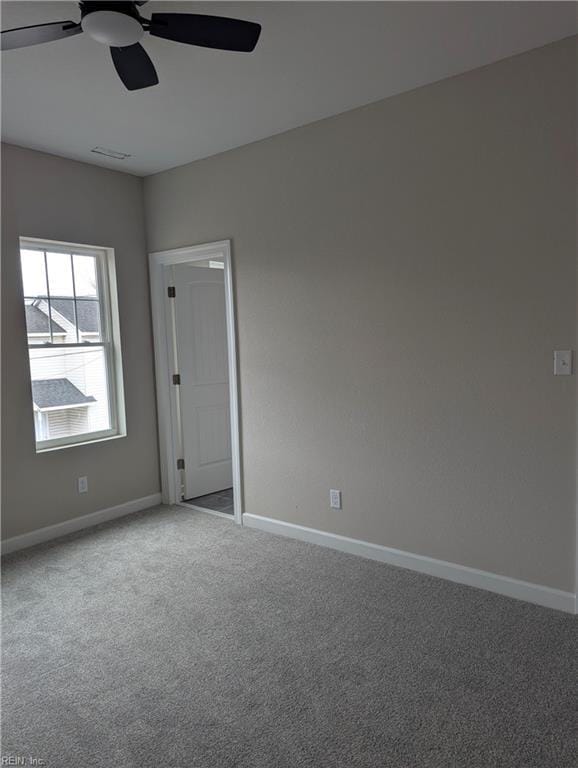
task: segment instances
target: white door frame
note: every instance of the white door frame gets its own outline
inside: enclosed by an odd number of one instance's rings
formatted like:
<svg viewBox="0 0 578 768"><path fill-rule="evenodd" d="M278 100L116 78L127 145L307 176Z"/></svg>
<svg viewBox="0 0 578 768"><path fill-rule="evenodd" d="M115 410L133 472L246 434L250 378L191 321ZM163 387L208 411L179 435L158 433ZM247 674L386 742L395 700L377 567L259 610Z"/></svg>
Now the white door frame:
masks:
<svg viewBox="0 0 578 768"><path fill-rule="evenodd" d="M234 298L230 239L217 242L192 246L149 254L150 286L154 343L161 479L162 501L166 504L180 504L180 477L177 464L180 429L176 389L170 379L174 372L171 368L173 329L168 327L166 308L167 297L166 293L165 266L211 259L222 259L224 266L224 275L229 381L230 416L234 510L234 521L242 525L242 497L237 364Z"/></svg>

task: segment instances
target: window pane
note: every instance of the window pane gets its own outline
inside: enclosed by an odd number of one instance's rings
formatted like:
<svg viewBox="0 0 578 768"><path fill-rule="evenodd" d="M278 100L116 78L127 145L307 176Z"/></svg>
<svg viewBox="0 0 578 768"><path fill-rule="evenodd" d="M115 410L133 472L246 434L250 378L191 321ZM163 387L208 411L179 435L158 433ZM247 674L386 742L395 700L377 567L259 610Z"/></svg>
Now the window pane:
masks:
<svg viewBox="0 0 578 768"><path fill-rule="evenodd" d="M98 300L84 299L77 299L76 304L79 335L79 340L86 342L102 341L102 332L100 310L100 305Z"/></svg>
<svg viewBox="0 0 578 768"><path fill-rule="evenodd" d="M52 323L53 343L77 343L79 340L77 333L75 307L75 303L74 299L51 298L50 303Z"/></svg>
<svg viewBox="0 0 578 768"><path fill-rule="evenodd" d="M46 300L42 299L25 299L25 311L28 340L28 344L45 344L50 341L50 333L48 319L48 304Z"/></svg>
<svg viewBox="0 0 578 768"><path fill-rule="evenodd" d="M98 293L98 287L96 267L96 258L92 256L74 254L73 257L75 288L76 297L97 297Z"/></svg>
<svg viewBox="0 0 578 768"><path fill-rule="evenodd" d="M72 270L72 262L70 254L54 252L47 252L48 279L50 294L52 296L74 296Z"/></svg>
<svg viewBox="0 0 578 768"><path fill-rule="evenodd" d="M43 296L47 295L46 275L44 256L42 251L29 250L23 249L21 252L21 264L24 296L31 297Z"/></svg>
<svg viewBox="0 0 578 768"><path fill-rule="evenodd" d="M29 350L35 420L36 440L41 441L107 430L111 428L106 358L104 347L94 349L33 349Z"/></svg>

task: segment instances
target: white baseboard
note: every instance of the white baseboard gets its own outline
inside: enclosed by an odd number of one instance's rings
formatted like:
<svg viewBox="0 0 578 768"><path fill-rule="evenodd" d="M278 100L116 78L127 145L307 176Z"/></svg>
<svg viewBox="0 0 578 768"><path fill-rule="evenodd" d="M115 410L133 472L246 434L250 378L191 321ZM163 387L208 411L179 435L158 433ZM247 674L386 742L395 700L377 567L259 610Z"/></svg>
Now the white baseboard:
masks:
<svg viewBox="0 0 578 768"><path fill-rule="evenodd" d="M112 507L84 515L53 525L41 528L29 533L3 540L1 546L1 554L6 554L30 547L89 527L161 504L161 494L157 493L137 499Z"/></svg>
<svg viewBox="0 0 578 768"><path fill-rule="evenodd" d="M444 561L330 533L270 518L244 513L243 518L243 525L272 533L305 541L363 557L474 587L543 606L571 613L576 613L576 596L572 593Z"/></svg>

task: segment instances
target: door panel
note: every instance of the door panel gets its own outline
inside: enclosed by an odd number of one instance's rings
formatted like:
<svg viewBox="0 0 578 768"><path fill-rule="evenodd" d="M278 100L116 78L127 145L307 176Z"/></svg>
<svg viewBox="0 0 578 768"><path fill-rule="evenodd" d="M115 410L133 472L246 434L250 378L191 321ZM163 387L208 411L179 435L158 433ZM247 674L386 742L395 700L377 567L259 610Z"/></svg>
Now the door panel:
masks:
<svg viewBox="0 0 578 768"><path fill-rule="evenodd" d="M191 341L193 358L195 362L191 373L193 385L224 384L228 382L224 284L205 283L189 283L187 287L192 316ZM205 272L208 268L196 268Z"/></svg>
<svg viewBox="0 0 578 768"><path fill-rule="evenodd" d="M175 307L178 364L181 381L179 389L185 469L185 498L192 498L232 487L232 470L225 295L223 270L184 265L173 266L173 277L176 290Z"/></svg>
<svg viewBox="0 0 578 768"><path fill-rule="evenodd" d="M204 406L196 408L199 443L199 466L204 466L224 461L231 460L231 451L229 421L230 417L228 404L225 406L221 405L213 406Z"/></svg>

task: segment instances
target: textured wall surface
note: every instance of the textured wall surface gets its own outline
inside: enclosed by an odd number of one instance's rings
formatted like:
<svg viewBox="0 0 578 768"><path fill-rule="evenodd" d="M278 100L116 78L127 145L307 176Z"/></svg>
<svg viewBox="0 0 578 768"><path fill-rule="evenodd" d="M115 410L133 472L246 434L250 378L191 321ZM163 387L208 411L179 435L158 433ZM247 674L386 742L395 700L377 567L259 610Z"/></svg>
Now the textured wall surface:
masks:
<svg viewBox="0 0 578 768"><path fill-rule="evenodd" d="M552 350L576 347L576 39L570 39L202 161L144 179L148 243L150 251L232 238L238 322L245 510L574 592L576 378L552 376ZM343 511L328 509L328 488L343 490Z"/></svg>
<svg viewBox="0 0 578 768"><path fill-rule="evenodd" d="M158 492L159 482L156 419L147 262L145 245L141 178L8 145L2 145L2 458L3 502L2 507L3 539ZM128 437L89 445L77 446L36 455L18 241L19 236L42 238L115 248L119 297ZM89 494L77 495L77 476L88 475Z"/></svg>

